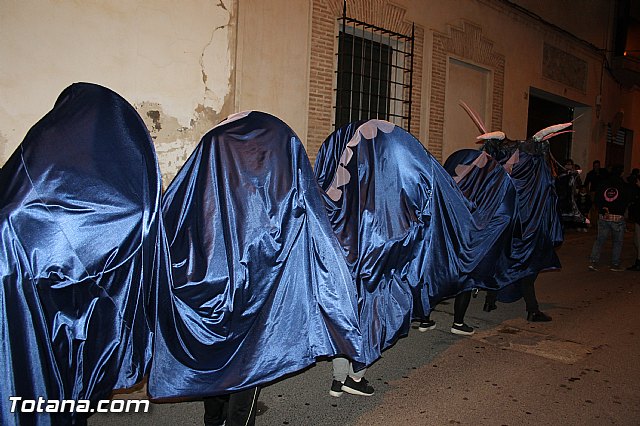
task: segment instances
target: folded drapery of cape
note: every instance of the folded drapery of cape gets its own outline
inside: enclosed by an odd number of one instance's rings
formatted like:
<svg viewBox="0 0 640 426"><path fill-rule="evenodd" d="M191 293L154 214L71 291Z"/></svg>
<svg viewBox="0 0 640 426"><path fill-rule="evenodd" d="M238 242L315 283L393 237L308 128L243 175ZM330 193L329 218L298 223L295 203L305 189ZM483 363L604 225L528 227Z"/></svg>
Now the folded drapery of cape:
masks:
<svg viewBox="0 0 640 426"><path fill-rule="evenodd" d="M269 114L253 111L233 115L206 134L167 190L163 199L163 210L171 257L172 281L158 286L157 322L153 360L148 387L151 397L204 396L230 392L259 385L304 368L315 362L317 357L342 354L365 364L373 362L361 353L362 341L358 325L356 292L343 254L326 215L320 191L301 141L287 125Z"/></svg>
<svg viewBox="0 0 640 426"><path fill-rule="evenodd" d="M559 269L561 265L554 248L563 242L563 233L557 209L557 196L555 191L554 180L548 162L549 141L514 141L506 140L487 140L481 148L494 158L508 170L517 192L517 219L521 233L515 235L510 248L513 261L505 272L506 277L517 277L533 275L549 270ZM517 286L508 286L498 293L498 299L504 302L516 301L522 296Z"/></svg>
<svg viewBox="0 0 640 426"><path fill-rule="evenodd" d="M385 121L370 120L351 123L337 130L324 141L316 158L315 173L322 188L330 221L346 254L357 287L361 330L365 343L365 350L373 356L391 345L409 330L411 318L422 318L437 303L462 291L486 284L475 278L483 274L482 262L490 262L496 241L485 224L476 222L472 214L472 206L446 171L416 138L401 128Z"/></svg>
<svg viewBox="0 0 640 426"><path fill-rule="evenodd" d="M482 262L476 270L474 277L479 288L498 290L531 274L527 269L517 270L511 267L520 260L514 257L512 245L518 245L521 240L522 231L518 213L518 201L515 185L504 167L486 152L473 149L465 149L453 152L444 163L444 167L454 179L467 199L473 204L472 214L479 229L479 238L491 240L491 247L486 256L492 261Z"/></svg>
<svg viewBox="0 0 640 426"><path fill-rule="evenodd" d="M130 387L141 380L150 360L150 333L145 312L146 298L154 284L156 247L160 236L160 205L161 183L153 146L145 125L130 104L109 89L88 83L77 83L64 90L52 110L34 125L0 172L0 229L1 235L0 266L2 281L0 292L0 424L65 424L86 422L82 414L10 413L10 395L35 400L95 400L107 398L114 388Z"/></svg>

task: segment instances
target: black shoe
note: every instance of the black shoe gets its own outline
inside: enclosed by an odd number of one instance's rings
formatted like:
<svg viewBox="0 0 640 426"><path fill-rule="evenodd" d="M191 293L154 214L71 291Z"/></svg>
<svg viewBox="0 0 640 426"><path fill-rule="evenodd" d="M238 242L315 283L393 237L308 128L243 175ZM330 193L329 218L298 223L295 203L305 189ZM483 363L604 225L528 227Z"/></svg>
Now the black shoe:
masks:
<svg viewBox="0 0 640 426"><path fill-rule="evenodd" d="M451 333L459 335L470 335L474 334L474 329L471 327L463 323L462 324L458 324L454 323L451 328Z"/></svg>
<svg viewBox="0 0 640 426"><path fill-rule="evenodd" d="M426 332L426 331L434 329L436 326L436 322L433 320L425 320L420 322L418 329L421 332Z"/></svg>
<svg viewBox="0 0 640 426"><path fill-rule="evenodd" d="M343 391L353 395L370 396L374 394L374 388L368 384L367 380L363 377L358 383L350 377L348 377L344 383L341 388Z"/></svg>
<svg viewBox="0 0 640 426"><path fill-rule="evenodd" d="M640 271L640 260L636 260L635 264L630 267L626 268L626 270L633 271Z"/></svg>
<svg viewBox="0 0 640 426"><path fill-rule="evenodd" d="M491 312L493 310L497 309L497 305L495 303L489 302L485 302L484 304L483 311L487 312Z"/></svg>
<svg viewBox="0 0 640 426"><path fill-rule="evenodd" d="M527 316L527 321L532 322L547 322L552 321L552 318L548 315L538 310L539 311L529 312Z"/></svg>
<svg viewBox="0 0 640 426"><path fill-rule="evenodd" d="M334 397L338 397L342 396L343 392L342 388L343 384L343 383L337 380L333 380L329 393L330 395Z"/></svg>

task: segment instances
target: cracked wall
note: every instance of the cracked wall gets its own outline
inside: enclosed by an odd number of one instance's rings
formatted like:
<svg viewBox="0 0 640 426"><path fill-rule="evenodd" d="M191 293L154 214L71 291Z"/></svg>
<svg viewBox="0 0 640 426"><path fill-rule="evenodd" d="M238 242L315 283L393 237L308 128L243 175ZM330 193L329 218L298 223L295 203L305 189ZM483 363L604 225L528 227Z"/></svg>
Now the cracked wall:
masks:
<svg viewBox="0 0 640 426"><path fill-rule="evenodd" d="M83 81L103 85L117 92L135 107L147 125L155 144L165 187L175 175L202 136L219 121L235 111L235 65L237 29L236 20L237 0L186 0L179 2L142 0L136 2L99 0L91 2L79 2L72 0L25 0L18 2L0 2L0 56L13 58L11 62L0 69L0 130L3 136L0 140L0 164L4 163L26 135L28 129L50 110L61 91L72 83Z"/></svg>
<svg viewBox="0 0 640 426"><path fill-rule="evenodd" d="M194 114L187 127L182 125L177 118L166 113L163 109L162 105L154 102L143 102L134 106L141 116L147 127L154 142L160 168L163 174L163 185L165 189L191 154L202 137L213 127L231 113L220 113L211 107L207 107L199 103L194 110Z"/></svg>

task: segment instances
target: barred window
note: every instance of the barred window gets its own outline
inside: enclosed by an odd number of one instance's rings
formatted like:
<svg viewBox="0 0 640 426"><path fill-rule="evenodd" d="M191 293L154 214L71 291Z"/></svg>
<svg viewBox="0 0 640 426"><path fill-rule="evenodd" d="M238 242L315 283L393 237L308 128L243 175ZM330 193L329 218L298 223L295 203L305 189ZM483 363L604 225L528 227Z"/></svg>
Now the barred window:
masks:
<svg viewBox="0 0 640 426"><path fill-rule="evenodd" d="M412 78L413 70L413 36L403 35L346 17L346 6L343 15L339 20L338 47L337 57L335 111L335 129L356 120L377 118L392 122L410 131Z"/></svg>

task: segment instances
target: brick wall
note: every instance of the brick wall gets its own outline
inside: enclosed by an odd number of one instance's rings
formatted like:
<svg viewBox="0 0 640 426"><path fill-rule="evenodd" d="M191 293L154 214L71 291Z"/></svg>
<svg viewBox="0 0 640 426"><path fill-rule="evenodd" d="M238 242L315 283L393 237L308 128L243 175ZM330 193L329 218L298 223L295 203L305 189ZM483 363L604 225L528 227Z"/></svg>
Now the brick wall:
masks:
<svg viewBox="0 0 640 426"><path fill-rule="evenodd" d="M343 12L343 0L313 0L311 35L311 46L308 129L306 151L313 162L321 144L332 132L336 62L338 21ZM402 34L411 35L412 22L405 20L406 10L385 0L353 0L348 2L347 16ZM420 109L422 92L424 29L416 25L415 29L411 132L419 136L421 117Z"/></svg>
<svg viewBox="0 0 640 426"><path fill-rule="evenodd" d="M491 71L493 78L491 123L484 123L489 127L488 131L498 130L502 128L505 57L493 51L493 43L482 36L482 32L480 27L470 22L464 21L461 27L450 26L447 34L434 32L431 71L431 91L429 117L429 139L428 146L430 151L438 160L442 161L442 156L445 106L447 65L450 57L468 61L472 63L481 65Z"/></svg>

